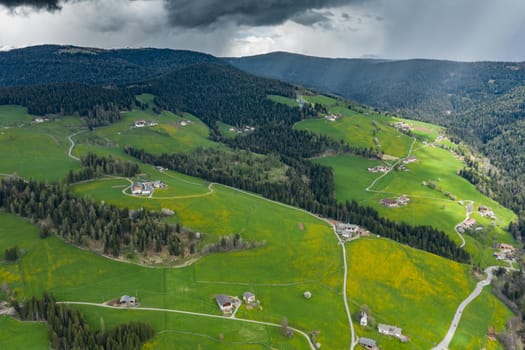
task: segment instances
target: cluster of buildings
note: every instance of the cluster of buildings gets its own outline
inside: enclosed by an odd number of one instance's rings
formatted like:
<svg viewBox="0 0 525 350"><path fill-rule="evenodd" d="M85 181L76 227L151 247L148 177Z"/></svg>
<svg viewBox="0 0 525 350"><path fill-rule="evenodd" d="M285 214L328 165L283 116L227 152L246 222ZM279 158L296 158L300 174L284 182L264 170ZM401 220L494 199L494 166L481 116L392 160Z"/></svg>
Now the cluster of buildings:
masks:
<svg viewBox="0 0 525 350"><path fill-rule="evenodd" d="M365 235L369 235L369 232L363 228L355 224L341 223L340 222L335 224L336 233L340 235L341 237L345 239L349 239L353 237L357 237Z"/></svg>
<svg viewBox="0 0 525 350"><path fill-rule="evenodd" d="M498 260L505 260L512 259L515 251L515 249L512 245L504 243L499 244L499 251L494 253L494 257Z"/></svg>
<svg viewBox="0 0 525 350"><path fill-rule="evenodd" d="M234 132L240 134L244 133L251 132L255 131L255 127L253 126L245 126L241 127L238 127L240 128L234 127L230 127L229 130L230 132Z"/></svg>
<svg viewBox="0 0 525 350"><path fill-rule="evenodd" d="M400 207L405 206L410 202L410 198L406 195L401 195L401 196L395 199L389 198L385 198L380 200L380 203L384 206L388 208Z"/></svg>
<svg viewBox="0 0 525 350"><path fill-rule="evenodd" d="M390 167L382 165L377 165L379 166L372 167L368 167L368 171L372 173L376 173L380 172L385 173L389 171L390 169Z"/></svg>
<svg viewBox="0 0 525 350"><path fill-rule="evenodd" d="M393 126L398 130L402 132L407 133L411 131L412 129L413 128L409 125L403 122L396 122Z"/></svg>
<svg viewBox="0 0 525 350"><path fill-rule="evenodd" d="M483 217L488 217L493 220L497 219L494 213L490 208L486 206L480 205L478 208L478 210L479 214Z"/></svg>
<svg viewBox="0 0 525 350"><path fill-rule="evenodd" d="M408 336L402 334L402 329L398 327L390 325L382 324L378 324L378 332L383 335L395 337L404 343L410 340ZM358 344L363 348L370 350L378 350L379 348L375 340L363 337L358 338ZM361 313L360 325L366 327L367 325L367 315L364 311L363 313Z"/></svg>
<svg viewBox="0 0 525 350"><path fill-rule="evenodd" d="M155 181L147 182L137 182L132 185L131 192L134 195L152 195L154 191L154 189L164 189L168 187L168 185L163 182L159 180Z"/></svg>
<svg viewBox="0 0 525 350"><path fill-rule="evenodd" d="M215 296L215 300L223 315L231 315L235 310L237 308L242 304L239 298L221 294ZM257 300L255 295L248 291L243 293L242 301L249 306L253 306L257 304Z"/></svg>
<svg viewBox="0 0 525 350"><path fill-rule="evenodd" d="M154 121L153 121L138 120L134 122L134 127L138 128L149 127L155 126L159 124L158 123Z"/></svg>

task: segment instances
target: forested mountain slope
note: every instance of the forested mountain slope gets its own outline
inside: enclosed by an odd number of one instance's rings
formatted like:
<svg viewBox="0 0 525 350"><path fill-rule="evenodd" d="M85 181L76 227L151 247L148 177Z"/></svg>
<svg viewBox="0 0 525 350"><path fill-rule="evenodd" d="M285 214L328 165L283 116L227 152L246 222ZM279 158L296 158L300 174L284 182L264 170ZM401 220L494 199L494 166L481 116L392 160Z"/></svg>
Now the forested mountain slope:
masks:
<svg viewBox="0 0 525 350"><path fill-rule="evenodd" d="M122 49L108 50L92 48L83 48L70 46L42 45L4 52L0 52L0 86L11 86L54 83L70 82L93 84L119 84L145 80L192 64L204 62L221 62L216 58L210 55L191 51L163 49Z"/></svg>
<svg viewBox="0 0 525 350"><path fill-rule="evenodd" d="M340 95L357 101L364 104L409 115L440 114L458 113L467 110L478 103L505 93L511 90L525 80L525 65L521 63L495 62L460 62L420 59L392 61L388 60L354 59L336 59L313 57L280 52L263 55L239 58L226 58L227 62L249 72L311 87L321 91Z"/></svg>
<svg viewBox="0 0 525 350"><path fill-rule="evenodd" d="M481 167L477 160L470 163L476 176L467 176L485 193L489 194L517 212L525 211L524 182L522 178L525 168L522 158L523 150L523 120L525 116L525 62L460 62L418 59L398 61L358 59L335 59L312 57L280 52L270 54L239 58L226 58L227 62L252 73L280 79L318 89L327 93L337 94L386 111L446 126L450 133L468 142L489 158L493 166Z"/></svg>

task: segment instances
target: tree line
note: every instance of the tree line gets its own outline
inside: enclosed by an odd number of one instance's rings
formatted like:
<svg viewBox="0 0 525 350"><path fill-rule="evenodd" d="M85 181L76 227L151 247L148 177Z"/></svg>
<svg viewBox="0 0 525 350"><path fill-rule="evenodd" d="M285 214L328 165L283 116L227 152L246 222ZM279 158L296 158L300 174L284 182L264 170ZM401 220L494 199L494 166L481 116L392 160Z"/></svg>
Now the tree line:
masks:
<svg viewBox="0 0 525 350"><path fill-rule="evenodd" d="M120 119L120 110L128 110L139 104L132 93L126 89L114 88L107 88L82 84L70 83L59 83L61 84L37 85L20 87L0 88L0 105L4 105L11 104L24 106L28 108L28 113L38 115L46 115L50 114L63 115L76 115L84 118L87 126L91 127L107 125Z"/></svg>
<svg viewBox="0 0 525 350"><path fill-rule="evenodd" d="M128 177L134 177L139 171L139 167L137 163L127 161L114 158L110 155L107 157L90 152L86 155L81 157L81 163L83 167L79 170L76 171L70 170L65 181L68 183L73 183L99 177L103 175L110 175Z"/></svg>
<svg viewBox="0 0 525 350"><path fill-rule="evenodd" d="M138 350L142 348L143 344L154 337L155 333L154 329L149 325L143 322L132 322L118 325L107 330L91 330L82 313L77 310L71 309L68 305L56 302L54 297L48 293L44 293L41 299L33 297L20 304L15 301L14 304L17 316L24 321L43 321L47 322L50 345L50 349L61 350L86 349L101 350Z"/></svg>

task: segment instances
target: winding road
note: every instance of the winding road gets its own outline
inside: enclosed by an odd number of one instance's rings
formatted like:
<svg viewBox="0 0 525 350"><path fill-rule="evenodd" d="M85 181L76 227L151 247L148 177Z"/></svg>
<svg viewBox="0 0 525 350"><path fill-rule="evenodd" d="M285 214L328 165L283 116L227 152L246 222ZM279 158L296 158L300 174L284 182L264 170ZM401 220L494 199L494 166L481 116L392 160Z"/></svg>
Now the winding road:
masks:
<svg viewBox="0 0 525 350"><path fill-rule="evenodd" d="M80 158L77 157L71 154L76 144L72 138L73 137L79 134L86 132L88 130L83 130L72 134L67 137L69 141L71 144L68 150L68 157L69 157L75 160L80 161Z"/></svg>
<svg viewBox="0 0 525 350"><path fill-rule="evenodd" d="M483 280L477 283L476 287L466 299L461 302L457 309L447 333L441 342L431 350L447 350L454 336L460 321L462 314L465 309L474 299L480 295L484 287L488 286L491 282L493 277L493 271L501 266L491 266L484 270L487 275L487 277ZM506 268L507 270L511 270L510 268Z"/></svg>

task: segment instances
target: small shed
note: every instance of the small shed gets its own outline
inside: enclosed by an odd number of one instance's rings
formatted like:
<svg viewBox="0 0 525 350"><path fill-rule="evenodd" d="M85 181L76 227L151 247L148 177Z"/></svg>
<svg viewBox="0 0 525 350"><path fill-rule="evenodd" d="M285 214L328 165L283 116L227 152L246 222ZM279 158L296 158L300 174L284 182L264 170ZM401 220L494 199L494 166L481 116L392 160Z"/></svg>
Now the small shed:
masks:
<svg viewBox="0 0 525 350"><path fill-rule="evenodd" d="M243 300L246 304L250 304L255 302L256 298L254 294L248 291L247 291L243 293Z"/></svg>

